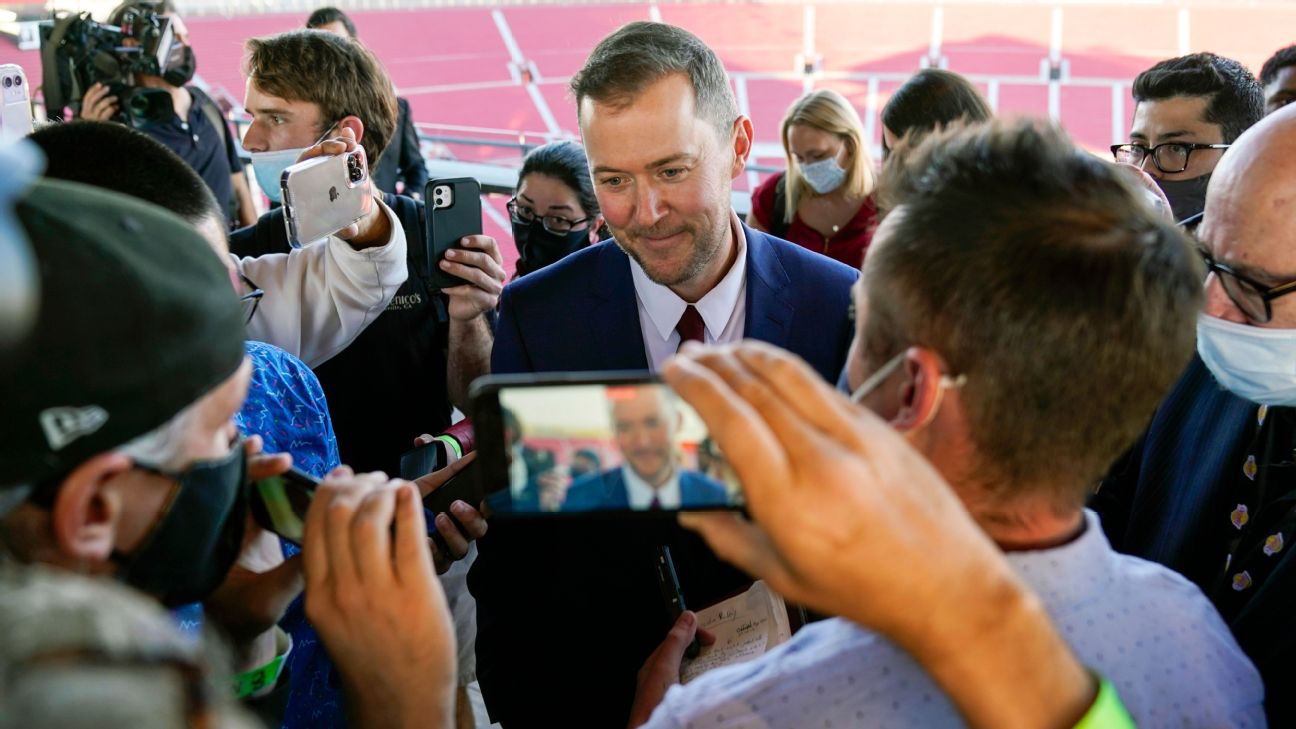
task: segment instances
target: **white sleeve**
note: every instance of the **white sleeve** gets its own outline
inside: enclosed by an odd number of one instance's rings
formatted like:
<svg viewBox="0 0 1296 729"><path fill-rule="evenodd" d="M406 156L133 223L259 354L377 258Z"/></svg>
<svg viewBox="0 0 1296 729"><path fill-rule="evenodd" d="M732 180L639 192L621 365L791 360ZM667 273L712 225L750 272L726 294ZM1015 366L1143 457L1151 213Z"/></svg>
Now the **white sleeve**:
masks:
<svg viewBox="0 0 1296 729"><path fill-rule="evenodd" d="M407 244L403 227L393 211L378 199L378 204L391 223L391 237L385 245L357 251L346 242L336 237L288 252L239 259L231 254L240 272L265 293L247 329L247 338L279 346L314 368L347 347L388 305L399 287L407 278Z"/></svg>

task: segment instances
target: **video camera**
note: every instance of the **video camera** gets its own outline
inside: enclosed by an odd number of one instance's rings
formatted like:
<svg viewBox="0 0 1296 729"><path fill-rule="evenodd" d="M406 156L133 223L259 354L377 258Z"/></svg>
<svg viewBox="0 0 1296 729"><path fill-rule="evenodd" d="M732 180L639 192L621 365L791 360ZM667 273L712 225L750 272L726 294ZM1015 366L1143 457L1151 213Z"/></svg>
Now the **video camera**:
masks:
<svg viewBox="0 0 1296 729"><path fill-rule="evenodd" d="M126 7L114 25L93 21L88 13L64 14L39 25L45 106L51 116L61 116L64 107L71 106L78 116L85 92L96 82L104 84L119 101L119 111L112 120L132 126L169 119L175 112L168 90L137 87L135 74L162 75L175 44L170 18L159 15L151 6L135 5Z"/></svg>

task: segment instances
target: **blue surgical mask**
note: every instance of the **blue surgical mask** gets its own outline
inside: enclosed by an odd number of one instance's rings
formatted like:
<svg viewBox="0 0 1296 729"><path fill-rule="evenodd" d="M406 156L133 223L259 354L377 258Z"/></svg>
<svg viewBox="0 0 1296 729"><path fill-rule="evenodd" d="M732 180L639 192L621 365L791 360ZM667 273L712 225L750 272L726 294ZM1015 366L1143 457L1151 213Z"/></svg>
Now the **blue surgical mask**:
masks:
<svg viewBox="0 0 1296 729"><path fill-rule="evenodd" d="M261 189L271 201L282 204L281 179L284 170L295 163L300 155L309 148L293 148L264 152L249 152L254 174ZM336 124L334 122L312 146L316 145L328 137Z"/></svg>
<svg viewBox="0 0 1296 729"><path fill-rule="evenodd" d="M827 158L810 164L801 165L800 170L801 175L815 192L821 195L827 194L839 188L846 178L846 171L838 164L834 158Z"/></svg>
<svg viewBox="0 0 1296 729"><path fill-rule="evenodd" d="M1249 326L1227 321L1201 313L1198 318L1197 333L1197 349L1204 363L1221 386L1239 397L1257 403L1274 406L1296 406L1296 330Z"/></svg>

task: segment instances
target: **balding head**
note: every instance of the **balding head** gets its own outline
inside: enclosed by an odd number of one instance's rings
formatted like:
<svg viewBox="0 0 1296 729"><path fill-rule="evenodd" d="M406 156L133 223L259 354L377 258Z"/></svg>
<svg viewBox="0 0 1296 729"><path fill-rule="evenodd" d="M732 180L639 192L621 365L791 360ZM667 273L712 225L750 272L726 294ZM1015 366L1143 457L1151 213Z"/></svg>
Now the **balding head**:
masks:
<svg viewBox="0 0 1296 729"><path fill-rule="evenodd" d="M1239 137L1216 168L1209 184L1204 216L1197 235L1217 260L1233 267L1240 273L1270 288L1296 279L1296 104L1271 114ZM1207 284L1207 314L1231 321L1254 324L1231 301L1219 285L1217 276L1212 275ZM1273 299L1272 318L1265 326L1296 329L1296 296Z"/></svg>

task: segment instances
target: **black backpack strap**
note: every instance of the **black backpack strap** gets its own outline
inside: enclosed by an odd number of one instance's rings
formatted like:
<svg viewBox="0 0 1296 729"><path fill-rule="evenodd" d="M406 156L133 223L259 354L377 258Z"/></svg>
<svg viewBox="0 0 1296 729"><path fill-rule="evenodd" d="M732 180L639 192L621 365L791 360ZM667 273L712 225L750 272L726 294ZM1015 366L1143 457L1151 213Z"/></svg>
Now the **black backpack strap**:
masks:
<svg viewBox="0 0 1296 729"><path fill-rule="evenodd" d="M774 199L770 217L771 224L768 232L778 238L784 238L790 226L790 221L785 219L785 210L787 197L786 190L786 174L780 172L775 186Z"/></svg>

